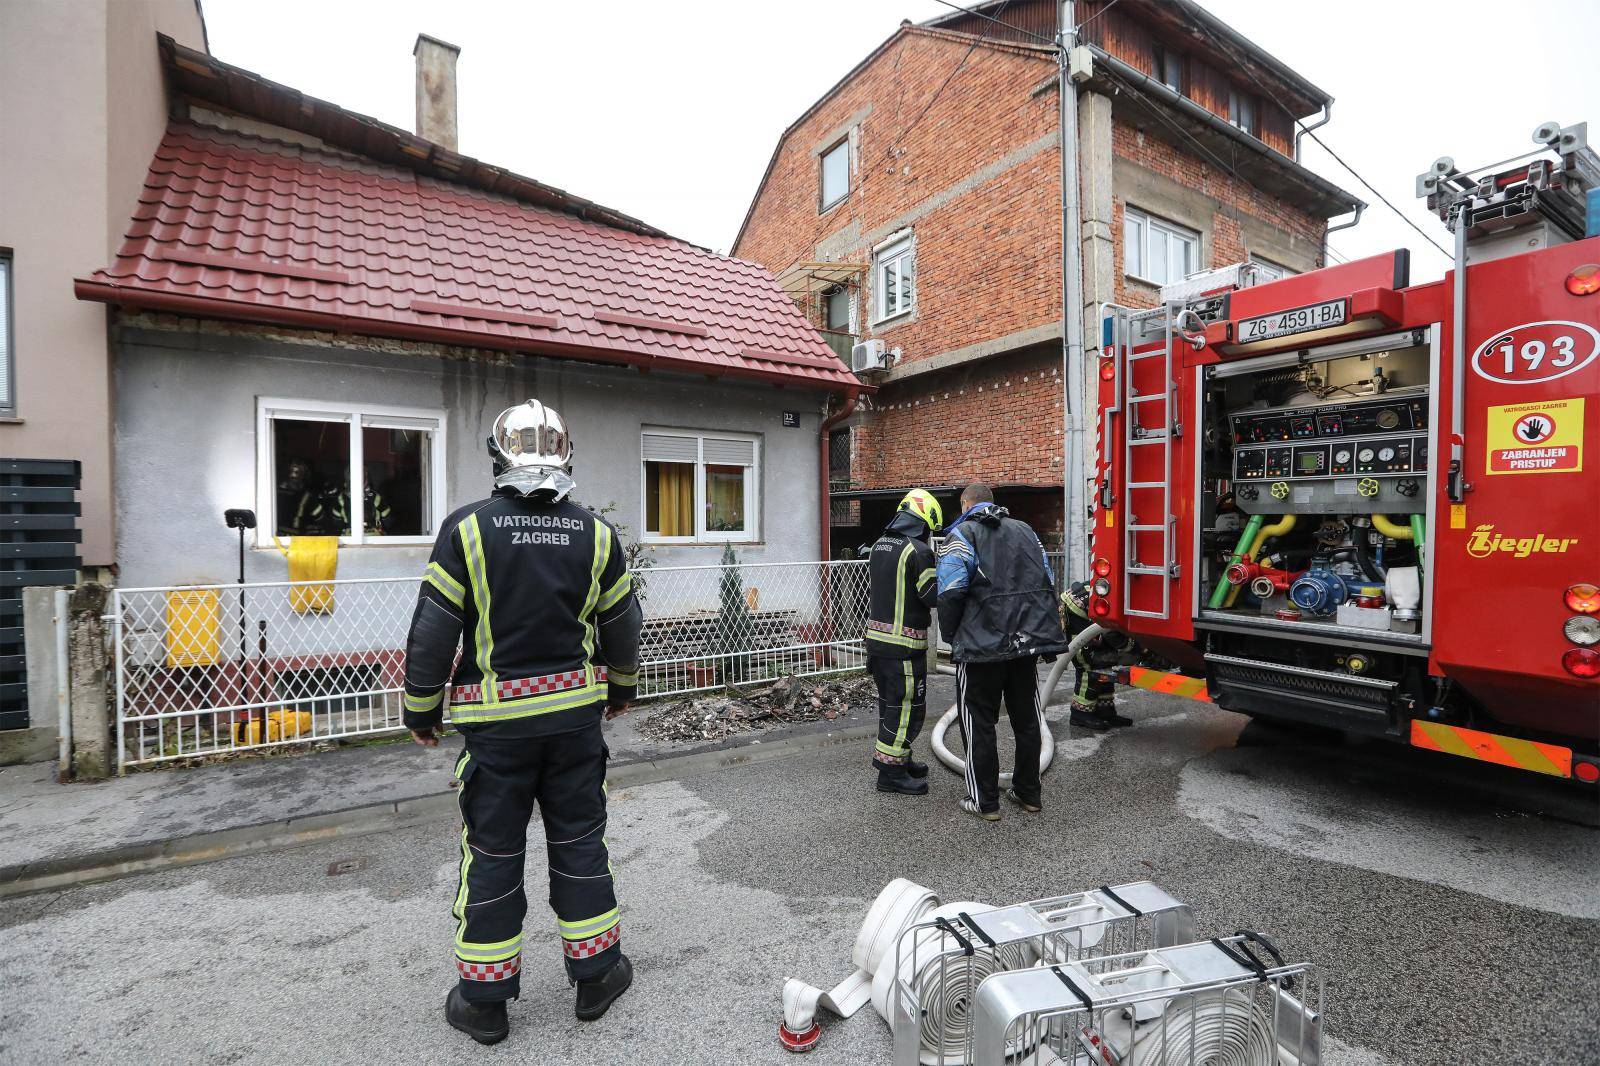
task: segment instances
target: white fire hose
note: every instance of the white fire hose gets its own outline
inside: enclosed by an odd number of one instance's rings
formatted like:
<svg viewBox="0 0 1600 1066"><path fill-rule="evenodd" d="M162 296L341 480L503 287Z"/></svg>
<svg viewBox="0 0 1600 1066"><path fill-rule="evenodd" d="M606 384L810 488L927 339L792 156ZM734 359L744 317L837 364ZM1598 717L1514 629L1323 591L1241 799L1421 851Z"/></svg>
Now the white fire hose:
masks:
<svg viewBox="0 0 1600 1066"><path fill-rule="evenodd" d="M1040 687L1037 701L1041 738L1040 761L1040 775L1047 771L1053 760L1055 749L1054 738L1046 724L1044 712L1063 674L1079 650L1104 632L1102 626L1091 624L1071 641L1066 650L1057 656L1044 683ZM958 705L953 704L936 723L930 737L931 747L939 761L949 769L959 774L965 774L966 762L950 750L945 741L947 732L958 716ZM1013 776L1009 771L999 774L999 786L1003 789L1011 783ZM940 672L954 673L956 669L940 666Z"/></svg>
<svg viewBox="0 0 1600 1066"><path fill-rule="evenodd" d="M995 972L1028 964L1020 945L1010 945L994 951L978 950L959 967L942 964L945 932L931 928L916 933L897 953L897 943L909 927L934 920L994 911L991 905L969 901L938 905L937 894L906 879L895 879L878 895L858 933L851 955L856 968L842 983L827 992L792 977L785 982L782 997L784 1018L779 1031L780 1044L792 1052L809 1052L818 1042L821 1028L815 1017L819 1006L848 1019L869 1001L886 1023L892 1024L896 980L913 990L920 1010L920 1061L928 1066L964 1061L971 1000L981 982Z"/></svg>
<svg viewBox="0 0 1600 1066"><path fill-rule="evenodd" d="M872 999L873 978L879 969L892 969L895 944L904 929L922 920L939 902L935 893L906 879L896 878L874 900L859 931L852 950L853 973L832 989L825 991L794 978L786 980L782 996L784 1019L779 1031L780 1043L791 1052L811 1051L820 1036L820 1027L814 1018L819 1005L842 1018L849 1018Z"/></svg>

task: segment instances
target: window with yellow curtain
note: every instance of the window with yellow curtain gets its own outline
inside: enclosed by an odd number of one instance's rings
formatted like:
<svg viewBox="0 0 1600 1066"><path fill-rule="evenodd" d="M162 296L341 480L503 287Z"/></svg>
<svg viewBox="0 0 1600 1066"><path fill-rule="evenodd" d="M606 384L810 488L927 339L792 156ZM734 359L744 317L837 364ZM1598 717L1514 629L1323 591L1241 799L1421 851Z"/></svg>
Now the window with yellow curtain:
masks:
<svg viewBox="0 0 1600 1066"><path fill-rule="evenodd" d="M691 537L695 535L695 518L694 495L695 467L693 463L666 462L646 460L645 468L646 532L663 537Z"/></svg>
<svg viewBox="0 0 1600 1066"><path fill-rule="evenodd" d="M755 437L665 429L644 431L641 444L644 491L644 532L646 540L685 542L753 541L759 537L756 527L759 512L757 485L759 439Z"/></svg>

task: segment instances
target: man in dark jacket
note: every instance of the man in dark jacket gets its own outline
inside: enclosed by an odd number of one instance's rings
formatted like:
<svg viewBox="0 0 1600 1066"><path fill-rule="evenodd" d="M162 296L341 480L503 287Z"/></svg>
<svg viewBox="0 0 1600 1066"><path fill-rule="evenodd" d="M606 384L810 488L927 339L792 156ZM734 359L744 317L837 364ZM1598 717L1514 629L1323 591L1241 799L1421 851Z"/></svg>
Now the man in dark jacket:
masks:
<svg viewBox="0 0 1600 1066"><path fill-rule="evenodd" d="M962 515L951 526L937 558L938 608L941 632L949 637L958 671L957 705L966 748L966 794L961 809L989 821L999 820L998 757L995 732L1002 699L1014 733L1016 747L1013 784L1006 797L1031 814L1041 810L1039 760L1044 723L1035 670L1040 657L1059 655L1068 645L1058 615L1052 574L1042 545L1031 528L994 504L991 490L984 484L972 484L961 494Z"/></svg>
<svg viewBox="0 0 1600 1066"><path fill-rule="evenodd" d="M569 979L577 986L576 1013L581 1020L598 1019L632 981L632 966L620 947L620 919L606 842L605 747L600 722L625 712L635 693L641 614L615 531L605 521L569 501L571 444L560 416L533 399L500 414L489 442L497 473L492 497L457 510L444 522L427 568L407 643L404 720L419 744L435 746L447 686L451 720L466 742L456 769L463 822L459 882L453 907L458 978L445 1003L448 1022L482 1044L493 1044L509 1034L505 1002L519 995L523 921L527 907L523 883L527 827L536 803L542 816L553 907Z"/></svg>
<svg viewBox="0 0 1600 1066"><path fill-rule="evenodd" d="M936 499L923 489L914 489L901 500L895 515L869 553L869 616L864 637L869 671L877 686L880 723L874 758L878 791L915 795L927 795L927 765L911 758L912 744L921 731L925 719L928 631L937 593L934 554L926 541L942 524L942 511Z"/></svg>

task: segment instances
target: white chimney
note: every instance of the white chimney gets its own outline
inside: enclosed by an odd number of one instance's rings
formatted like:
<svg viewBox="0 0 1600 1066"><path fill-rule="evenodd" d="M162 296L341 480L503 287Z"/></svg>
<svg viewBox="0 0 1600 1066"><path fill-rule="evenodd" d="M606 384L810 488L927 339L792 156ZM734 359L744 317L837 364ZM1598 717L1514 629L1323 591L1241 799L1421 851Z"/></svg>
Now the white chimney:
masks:
<svg viewBox="0 0 1600 1066"><path fill-rule="evenodd" d="M452 151L458 151L456 65L460 52L460 47L424 34L419 34L413 52L416 62L416 132L420 137L441 145Z"/></svg>

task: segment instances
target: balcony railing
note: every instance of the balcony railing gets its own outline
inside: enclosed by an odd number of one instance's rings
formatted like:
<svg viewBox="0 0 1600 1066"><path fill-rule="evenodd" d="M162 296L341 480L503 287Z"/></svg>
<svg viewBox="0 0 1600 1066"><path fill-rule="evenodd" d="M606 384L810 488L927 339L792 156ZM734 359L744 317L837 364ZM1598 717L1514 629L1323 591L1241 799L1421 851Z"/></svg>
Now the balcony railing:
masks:
<svg viewBox="0 0 1600 1066"><path fill-rule="evenodd" d="M845 362L847 366L851 365L852 350L859 338L851 333L829 330L818 330L831 349Z"/></svg>

